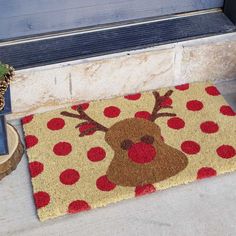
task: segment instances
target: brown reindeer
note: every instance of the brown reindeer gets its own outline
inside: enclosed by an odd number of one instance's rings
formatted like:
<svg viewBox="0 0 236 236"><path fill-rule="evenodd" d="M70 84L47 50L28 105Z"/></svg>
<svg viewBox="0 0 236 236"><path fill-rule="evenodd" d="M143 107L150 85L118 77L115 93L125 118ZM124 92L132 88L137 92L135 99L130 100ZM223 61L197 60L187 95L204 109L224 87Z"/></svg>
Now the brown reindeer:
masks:
<svg viewBox="0 0 236 236"><path fill-rule="evenodd" d="M164 180L175 175L187 167L188 161L187 157L180 151L166 144L162 138L160 128L154 123L157 118L169 116L176 116L176 114L170 113L158 113L163 108L173 108L168 105L163 105L165 102L171 95L173 91L169 90L163 97L157 91L153 92L155 99L155 104L149 120L137 118L129 118L118 122L108 128L98 123L86 114L83 110L81 106L78 106L78 114L76 114L64 111L60 113L64 116L80 119L86 121L77 125L76 129L86 124L90 124L90 128L87 129L80 133L81 137L96 131L100 131L105 132L105 140L111 147L114 151L114 157L111 162L106 173L107 176L110 181L118 185L125 186L136 186L154 183Z"/></svg>

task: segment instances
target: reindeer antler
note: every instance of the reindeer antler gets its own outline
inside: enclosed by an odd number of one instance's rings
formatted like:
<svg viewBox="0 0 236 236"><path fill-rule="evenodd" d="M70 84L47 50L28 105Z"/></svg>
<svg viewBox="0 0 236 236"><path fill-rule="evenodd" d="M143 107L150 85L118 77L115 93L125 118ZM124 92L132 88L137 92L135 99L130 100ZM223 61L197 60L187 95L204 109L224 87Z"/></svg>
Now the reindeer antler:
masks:
<svg viewBox="0 0 236 236"><path fill-rule="evenodd" d="M170 117L176 116L176 114L172 113L166 113L168 112L162 113L158 113L158 111L164 108L172 108L172 106L168 105L163 105L161 104L167 100L171 95L173 92L174 91L170 90L166 92L164 96L160 96L159 92L155 91L154 90L153 94L155 98L155 103L151 116L150 120L153 122L158 118L161 117L169 116Z"/></svg>
<svg viewBox="0 0 236 236"><path fill-rule="evenodd" d="M108 130L108 128L100 124L94 120L89 116L85 113L81 106L79 105L77 109L77 112L80 114L76 114L65 111L61 112L61 115L65 116L82 120L85 120L85 122L83 122L75 126L75 128L78 128L83 125L87 124L91 124L93 125L92 127L85 130L86 131L81 132L79 136L82 137L86 135L91 132L96 131L100 131L107 132Z"/></svg>

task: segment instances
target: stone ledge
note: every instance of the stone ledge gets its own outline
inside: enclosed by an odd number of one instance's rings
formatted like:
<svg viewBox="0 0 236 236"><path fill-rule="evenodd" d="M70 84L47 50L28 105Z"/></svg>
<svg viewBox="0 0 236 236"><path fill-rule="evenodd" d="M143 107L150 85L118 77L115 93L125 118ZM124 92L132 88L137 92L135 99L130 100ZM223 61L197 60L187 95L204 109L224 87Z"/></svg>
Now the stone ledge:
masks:
<svg viewBox="0 0 236 236"><path fill-rule="evenodd" d="M198 39L161 46L150 48L148 49L116 54L94 58L29 69L16 71L15 81L11 85L12 99L12 106L13 114L9 115L8 119L18 118L28 114L37 113L84 101L107 98L115 96L143 91L190 82L212 80L230 80L236 77L236 33L210 37L202 39Z"/></svg>

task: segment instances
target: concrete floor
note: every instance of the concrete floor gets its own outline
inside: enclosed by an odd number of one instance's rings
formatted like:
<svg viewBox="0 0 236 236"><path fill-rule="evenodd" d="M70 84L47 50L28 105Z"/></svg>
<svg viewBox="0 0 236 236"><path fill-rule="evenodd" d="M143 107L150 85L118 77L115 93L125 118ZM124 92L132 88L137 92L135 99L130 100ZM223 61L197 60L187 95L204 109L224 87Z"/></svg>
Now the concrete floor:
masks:
<svg viewBox="0 0 236 236"><path fill-rule="evenodd" d="M32 192L29 174L27 168L27 158L24 156L16 171L4 179L0 183L0 235L85 235L179 235L183 236L196 235L207 235L211 236L216 235L236 235L236 172L215 178L205 180L159 192L133 200L129 200L114 204L107 207L76 215L63 217L48 221L44 223L40 223L36 215L34 204L32 198ZM218 83L217 86L231 106L236 110L236 80L233 81ZM22 137L22 130L18 120L11 122L16 126Z"/></svg>

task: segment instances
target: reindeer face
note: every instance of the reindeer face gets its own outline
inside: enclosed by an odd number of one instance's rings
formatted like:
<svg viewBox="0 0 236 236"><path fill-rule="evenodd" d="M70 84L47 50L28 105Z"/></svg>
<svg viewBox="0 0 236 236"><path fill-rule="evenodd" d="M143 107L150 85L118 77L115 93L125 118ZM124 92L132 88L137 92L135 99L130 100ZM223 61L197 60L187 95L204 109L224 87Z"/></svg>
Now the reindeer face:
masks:
<svg viewBox="0 0 236 236"><path fill-rule="evenodd" d="M122 156L126 154L130 160L136 163L142 164L150 162L154 159L157 153L157 146L163 143L161 136L160 128L153 122L143 119L133 118L129 118L131 119L126 119L119 122L113 125L106 133L105 138L106 142L110 145L115 152L122 152Z"/></svg>
<svg viewBox="0 0 236 236"><path fill-rule="evenodd" d="M162 98L159 93L155 91L153 93L155 99L155 103L149 120L134 118L129 118L118 122L108 128L97 122L92 117L88 116L81 106L78 106L78 114L67 112L61 112L62 115L81 120L84 122L78 124L75 128L79 128L83 125L89 126L89 128L81 132L78 136L83 137L96 131L105 132L105 139L114 151L114 156L107 170L106 174L109 180L117 185L126 186L136 186L161 181L174 175L183 170L188 165L188 159L183 153L174 148L164 143L161 136L160 128L154 123L157 118L169 116L175 116L175 114L166 112L158 112L162 109L173 108L169 105L163 104L173 91L169 89Z"/></svg>
<svg viewBox="0 0 236 236"><path fill-rule="evenodd" d="M118 185L125 186L135 186L159 182L176 174L185 168L188 162L187 157L182 153L164 143L161 136L160 128L153 121L137 118L130 118L118 122L109 128L105 135L105 139L114 151L114 157L112 160L106 173L107 176L110 181Z"/></svg>

